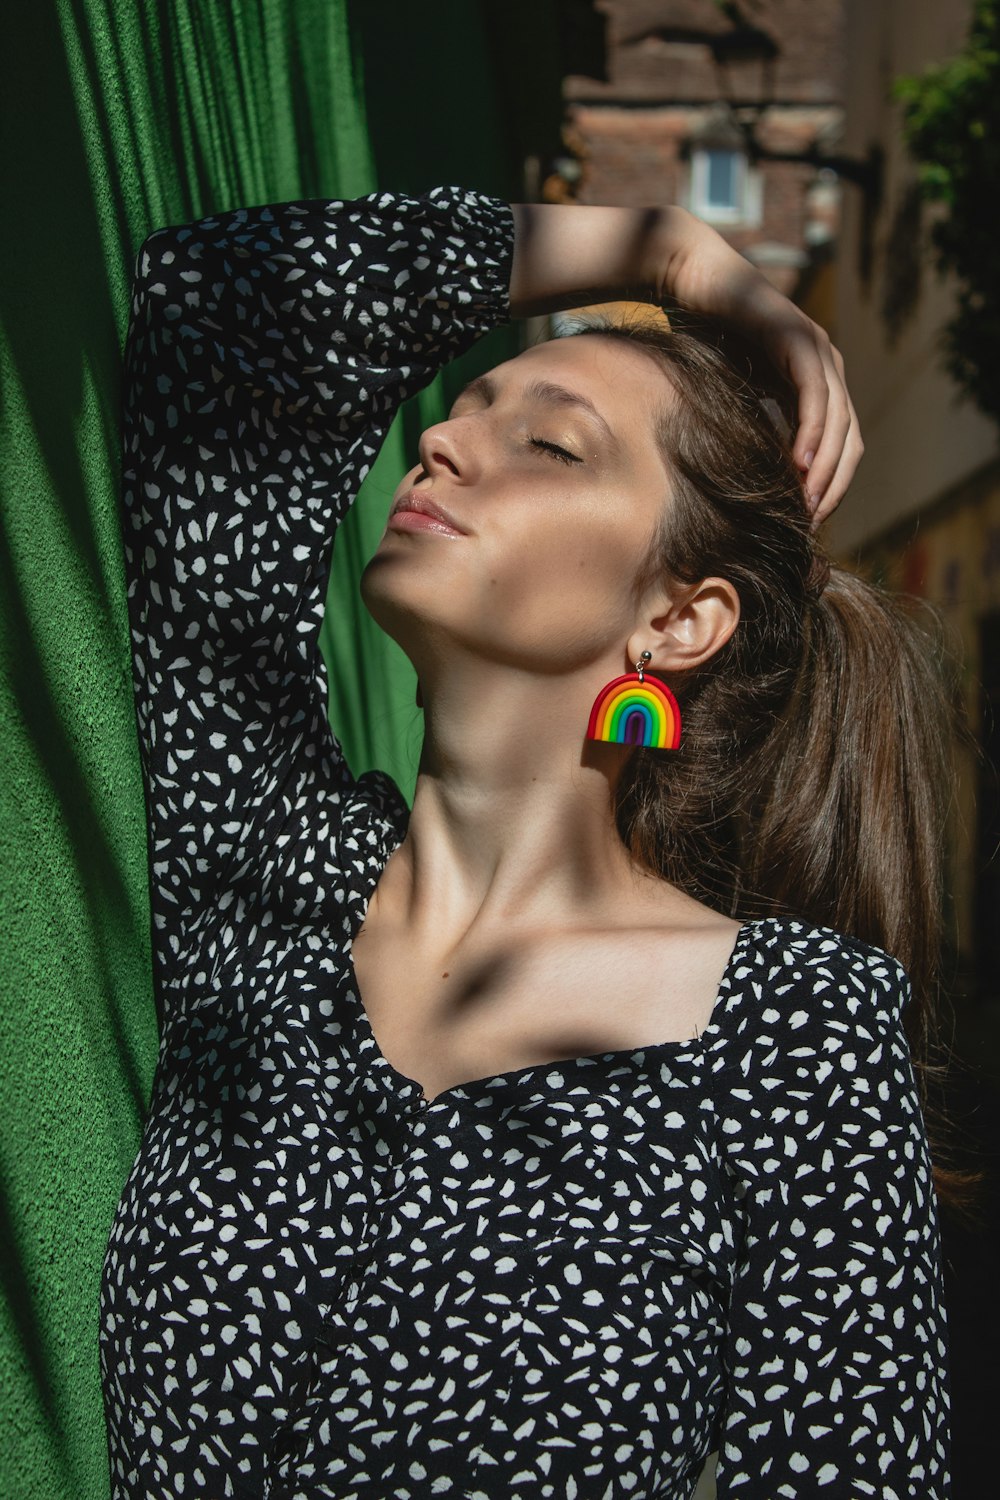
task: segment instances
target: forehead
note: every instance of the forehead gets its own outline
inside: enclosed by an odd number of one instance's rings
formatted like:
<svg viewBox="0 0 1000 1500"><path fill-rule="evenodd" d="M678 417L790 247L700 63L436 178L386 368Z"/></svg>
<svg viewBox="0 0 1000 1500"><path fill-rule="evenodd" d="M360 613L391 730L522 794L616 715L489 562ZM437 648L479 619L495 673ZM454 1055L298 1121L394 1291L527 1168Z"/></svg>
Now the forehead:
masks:
<svg viewBox="0 0 1000 1500"><path fill-rule="evenodd" d="M655 435L665 407L669 405L671 388L667 375L650 355L618 338L584 334L549 340L532 348L492 370L491 379L501 392L524 390L539 381L553 382L590 401L616 434L624 440L637 439L644 441Z"/></svg>

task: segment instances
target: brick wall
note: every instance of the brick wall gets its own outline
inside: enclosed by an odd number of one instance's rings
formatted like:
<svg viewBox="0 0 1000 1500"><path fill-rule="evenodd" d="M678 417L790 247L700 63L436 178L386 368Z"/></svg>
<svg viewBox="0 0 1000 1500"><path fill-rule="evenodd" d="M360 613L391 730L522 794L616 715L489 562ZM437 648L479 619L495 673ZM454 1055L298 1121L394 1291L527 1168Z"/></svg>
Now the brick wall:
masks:
<svg viewBox="0 0 1000 1500"><path fill-rule="evenodd" d="M712 0L593 0L605 20L605 78L571 75L564 80L566 154L544 181L543 196L554 201L640 205L677 202L699 209L693 194L692 153L700 148L744 149L750 132L764 152L790 156L836 150L842 118L840 104L844 80L843 0L741 0L725 7ZM745 212L739 220L716 221L721 233L758 264L785 291L793 290L818 247L829 244L836 226L836 184L814 164L753 155Z"/></svg>
<svg viewBox="0 0 1000 1500"><path fill-rule="evenodd" d="M730 54L722 84L736 100L755 100L768 94L787 103L820 105L840 102L843 92L845 60L842 0L745 0L734 6L722 6L714 0L594 0L594 8L606 18L607 81L570 77L566 87L572 98L708 102L720 97L720 70L707 43L714 41ZM770 61L762 53L769 41L775 49ZM759 33L755 47L752 33Z"/></svg>

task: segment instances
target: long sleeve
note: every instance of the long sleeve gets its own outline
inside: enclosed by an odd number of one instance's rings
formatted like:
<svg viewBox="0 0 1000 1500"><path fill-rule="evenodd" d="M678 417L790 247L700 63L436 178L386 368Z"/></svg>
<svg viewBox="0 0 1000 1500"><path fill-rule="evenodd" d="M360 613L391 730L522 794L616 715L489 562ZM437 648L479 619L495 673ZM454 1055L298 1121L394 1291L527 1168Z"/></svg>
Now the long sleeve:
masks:
<svg viewBox="0 0 1000 1500"><path fill-rule="evenodd" d="M938 1227L925 1134L902 1019L910 987L898 963L876 950L805 927L758 955L752 980L762 1007L721 1052L716 1077L721 1147L743 1224L725 1354L727 1392L717 1480L719 1500L800 1500L817 1495L885 1500L944 1500L948 1493L948 1395Z"/></svg>
<svg viewBox="0 0 1000 1500"><path fill-rule="evenodd" d="M124 530L137 720L147 799L152 910L158 952L175 954L202 920L279 877L289 826L306 799L320 814L319 836L330 835L348 777L326 719L326 677L318 646L335 526L359 488L400 402L428 383L438 369L506 316L514 222L508 205L476 193L442 187L419 199L384 193L351 202L315 200L241 209L150 234L137 253L124 394Z"/></svg>

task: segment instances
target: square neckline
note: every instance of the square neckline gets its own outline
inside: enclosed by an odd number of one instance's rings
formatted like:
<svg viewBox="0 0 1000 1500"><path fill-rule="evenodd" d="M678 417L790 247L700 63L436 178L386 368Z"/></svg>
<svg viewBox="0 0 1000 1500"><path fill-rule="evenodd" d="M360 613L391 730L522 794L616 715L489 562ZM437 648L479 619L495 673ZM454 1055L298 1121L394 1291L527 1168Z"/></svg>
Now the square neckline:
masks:
<svg viewBox="0 0 1000 1500"><path fill-rule="evenodd" d="M428 1100L421 1082L406 1074L389 1061L379 1043L363 1000L354 960L354 941L363 924L380 875L379 871L365 900L359 921L351 934L347 950L347 963L351 981L350 989L355 1009L355 1020L363 1034L376 1067L389 1083L393 1094L401 1096L422 1114L441 1106L448 1108L452 1094L468 1099L470 1091L488 1093L492 1087L504 1084L513 1085L532 1075L590 1065L643 1062L663 1056L678 1055L693 1048L702 1053L708 1039L712 1041L721 1029L721 1017L732 988L733 975L761 920L747 919L741 922L725 965L706 1026L694 1037L681 1040L675 1039L629 1047L552 1059L462 1081L440 1090Z"/></svg>

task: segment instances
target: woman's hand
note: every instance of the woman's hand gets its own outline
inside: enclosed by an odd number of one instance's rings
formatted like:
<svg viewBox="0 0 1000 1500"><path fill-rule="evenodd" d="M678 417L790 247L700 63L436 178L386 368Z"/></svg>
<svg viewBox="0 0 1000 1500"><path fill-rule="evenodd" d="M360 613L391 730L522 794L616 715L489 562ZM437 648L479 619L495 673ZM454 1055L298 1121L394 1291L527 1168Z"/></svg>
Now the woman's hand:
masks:
<svg viewBox="0 0 1000 1500"><path fill-rule="evenodd" d="M834 509L844 495L864 451L855 411L846 387L843 359L824 331L770 284L764 276L708 226L684 210L672 210L678 225L669 232L657 293L660 301L670 297L686 307L729 323L760 345L780 373L786 375L798 393L798 425L792 456L806 475L805 482L817 525Z"/></svg>
<svg viewBox="0 0 1000 1500"><path fill-rule="evenodd" d="M628 296L673 302L726 323L758 345L798 392L798 425L792 454L804 474L816 525L829 515L844 495L864 450L856 415L845 384L843 360L824 331L770 284L765 277L706 224L681 208L639 209L559 205L514 205L515 246L510 288L511 313L516 317Z"/></svg>

